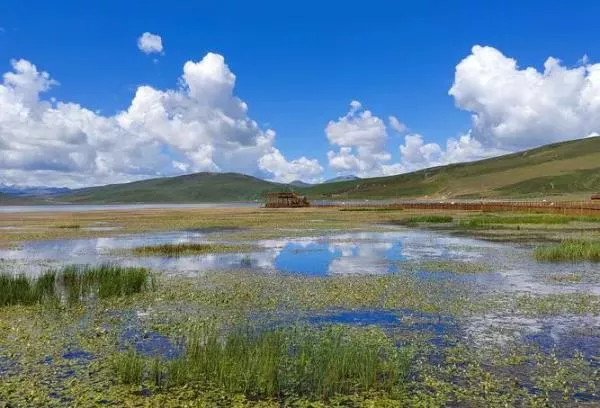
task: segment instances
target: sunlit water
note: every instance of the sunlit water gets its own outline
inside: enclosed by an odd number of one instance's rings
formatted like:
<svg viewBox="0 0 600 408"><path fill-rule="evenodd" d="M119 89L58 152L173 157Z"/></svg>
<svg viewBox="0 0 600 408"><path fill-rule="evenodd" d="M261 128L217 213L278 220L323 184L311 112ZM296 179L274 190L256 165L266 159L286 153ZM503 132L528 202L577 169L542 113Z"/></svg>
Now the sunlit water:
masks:
<svg viewBox="0 0 600 408"><path fill-rule="evenodd" d="M168 243L211 242L228 243L226 231L193 230L79 239L23 242L18 248L0 249L0 255L5 269L13 273L37 274L49 268L69 264L97 264L109 262L129 266L144 266L166 274L191 276L211 270L244 268L266 273L280 273L319 276L370 274L379 275L409 273L418 279L449 280L470 285L486 292L526 292L534 294L577 293L600 294L598 282L598 266L590 263L562 264L537 263L532 257L532 247L520 244L498 243L425 231L394 229L388 231L335 233L319 236L262 240L246 242L254 248L249 253L231 253L171 258L157 256L137 257L127 254L127 250L140 246ZM555 348L570 352L580 350L586 355L594 355L600 345L600 318L592 316L570 317L528 318L508 313L471 317L460 322L461 332L476 344L534 343L549 351ZM432 332L436 341L441 341L441 334L450 331L457 332L456 325L441 314L421 315L421 325L407 325L406 311L360 311L337 311L307 318L309 324L340 323L356 325L373 324L410 330ZM481 264L489 267L489 272L475 273L453 273L449 271L429 271L426 266L418 267L420 262L451 261ZM123 338L133 340L142 352L162 347L165 339L151 336L138 342L135 326ZM549 281L548 276L575 273L582 275L581 283L560 283ZM402 267L408 264L418 265L409 272Z"/></svg>

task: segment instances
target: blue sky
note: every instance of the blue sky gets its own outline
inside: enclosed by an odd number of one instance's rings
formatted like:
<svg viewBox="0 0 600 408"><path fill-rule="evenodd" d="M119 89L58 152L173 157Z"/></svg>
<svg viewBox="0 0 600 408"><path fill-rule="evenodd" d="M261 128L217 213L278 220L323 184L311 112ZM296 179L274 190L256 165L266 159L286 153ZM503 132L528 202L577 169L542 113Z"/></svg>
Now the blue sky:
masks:
<svg viewBox="0 0 600 408"><path fill-rule="evenodd" d="M232 169L282 181L293 175L312 181L350 172L365 175L391 174L462 159L468 160L558 140L580 137L596 132L597 124L584 114L568 127L557 126L563 133L545 138L541 136L553 124L545 117L557 111L529 105L530 96L520 94L502 101L485 102L499 90L484 88L477 80L478 70L464 74L472 83L452 96L447 93L456 81L456 65L472 54L473 45L490 46L507 59L516 59L516 71L532 66L541 74L549 56L562 60L561 67L569 70L594 64L599 53L596 28L600 5L595 2L439 1L303 2L292 5L287 2L146 2L106 1L93 3L72 1L32 2L5 2L0 8L0 66L3 72L12 72L11 60L24 59L59 82L40 94L39 99L75 103L106 118L128 109L140 85L148 85L159 91L178 88L186 61L200 62L208 52L219 54L236 78L233 93L248 105L247 119L256 121L261 131L271 128L277 133L268 148L275 148L287 161L266 160L263 165ZM3 147L2 136L9 141L27 134L27 128L17 136L0 120L0 160L4 151L4 166L0 163L0 183L93 184L149 177L162 174L178 174L166 161L154 169L147 163L116 164L110 169L86 168L92 175L87 182L68 173L81 173L77 163L71 163L73 146L52 154L70 161L59 165L40 158L52 143L47 140ZM326 134L326 126L348 113L350 101L360 101L361 107L347 121L361 127L359 112L369 111L371 116L382 120L386 134L372 143L346 140L347 127L337 127L335 136ZM205 167L205 157L193 160L195 146L187 148L183 141L165 142L160 136L158 151L186 164L181 172L208 169L229 170L226 158L215 159ZM566 99L554 108L562 112L570 109L584 87L590 88L591 74L583 71L579 88L556 93ZM446 153L447 140L467 135L477 144L474 155ZM147 54L138 49L136 42L145 31L162 37L163 52ZM511 105L521 112L534 111L536 118L514 127ZM288 164L301 157L318 162L323 171L313 169L303 174L302 163ZM395 132L387 121L391 114L408 126L405 131ZM356 161L334 161L345 146ZM423 158L411 156L408 136L419 135L420 140L410 139ZM504 120L513 133L498 132L497 125ZM471 114L479 115L487 123L475 125ZM84 156L90 160L100 160L95 153L87 150ZM486 77L494 79L504 71L499 69ZM374 128L366 128L364 135L369 138ZM272 151L257 153L257 160ZM509 75L515 93L520 91ZM553 84L567 81L556 77ZM16 151L25 152L15 160ZM268 170L277 165L279 173Z"/></svg>

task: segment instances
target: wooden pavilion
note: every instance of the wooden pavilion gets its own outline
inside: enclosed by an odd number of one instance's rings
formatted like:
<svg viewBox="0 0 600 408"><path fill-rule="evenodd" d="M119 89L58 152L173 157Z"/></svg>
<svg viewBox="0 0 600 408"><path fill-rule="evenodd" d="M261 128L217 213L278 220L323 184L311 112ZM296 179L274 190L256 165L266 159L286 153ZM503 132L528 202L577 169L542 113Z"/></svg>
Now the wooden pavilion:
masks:
<svg viewBox="0 0 600 408"><path fill-rule="evenodd" d="M267 194L265 205L266 208L292 208L309 207L310 203L305 196L300 196L294 192L271 192Z"/></svg>

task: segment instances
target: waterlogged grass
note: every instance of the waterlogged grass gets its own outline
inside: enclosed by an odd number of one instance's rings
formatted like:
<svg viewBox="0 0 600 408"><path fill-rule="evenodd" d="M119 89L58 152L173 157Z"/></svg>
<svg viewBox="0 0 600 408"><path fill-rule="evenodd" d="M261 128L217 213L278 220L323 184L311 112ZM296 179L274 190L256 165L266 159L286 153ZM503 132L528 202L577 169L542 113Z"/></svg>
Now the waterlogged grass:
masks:
<svg viewBox="0 0 600 408"><path fill-rule="evenodd" d="M29 305L39 303L48 298L54 296L55 274L50 271L37 278L33 278L23 275L12 275L5 273L0 274L0 307L12 305Z"/></svg>
<svg viewBox="0 0 600 408"><path fill-rule="evenodd" d="M401 224L402 223L410 225L422 223L453 223L453 217L445 215L424 215L422 216L416 216L401 220Z"/></svg>
<svg viewBox="0 0 600 408"><path fill-rule="evenodd" d="M56 225L55 228L62 229L80 229L82 225L78 224L58 224L60 225Z"/></svg>
<svg viewBox="0 0 600 408"><path fill-rule="evenodd" d="M135 248L131 251L134 255L143 256L151 256L174 257L194 255L214 253L239 252L247 251L249 247L241 245L233 245L209 243L178 243L176 244L164 244L144 246Z"/></svg>
<svg viewBox="0 0 600 408"><path fill-rule="evenodd" d="M398 207L398 208L389 207L391 208L382 207L380 208L372 207L374 208L366 207L361 207L357 208L343 208L338 211L351 212L386 212L399 211L403 211L403 208Z"/></svg>
<svg viewBox="0 0 600 408"><path fill-rule="evenodd" d="M576 283L581 282L583 278L582 274L573 273L570 273L566 274L557 274L551 275L547 277L547 280L555 282L564 283Z"/></svg>
<svg viewBox="0 0 600 408"><path fill-rule="evenodd" d="M535 248L534 252L534 256L538 261L549 262L569 262L585 261L600 262L600 241L564 240L559 244Z"/></svg>
<svg viewBox="0 0 600 408"><path fill-rule="evenodd" d="M431 272L438 272L442 273L444 272L462 274L474 274L490 272L491 268L489 265L478 263L457 261L445 260L437 260L439 261L431 260L433 261L413 262L404 262L398 265L402 270L412 272L422 271Z"/></svg>
<svg viewBox="0 0 600 408"><path fill-rule="evenodd" d="M154 386L183 386L193 383L210 385L231 394L242 394L249 398L283 398L291 396L325 399L337 394L350 395L357 392L376 391L392 392L404 383L409 368L411 354L409 350L396 347L396 343L378 328L356 329L340 326L332 326L319 329L300 327L264 331L249 329L234 329L224 334L212 324L203 324L193 329L185 339L186 352L182 357L158 364L154 358L143 360L130 352L117 356L115 365L117 377L127 384L142 383L142 372L146 372L146 378Z"/></svg>
<svg viewBox="0 0 600 408"><path fill-rule="evenodd" d="M579 293L573 294L530 295L520 295L516 297L515 302L516 308L520 311L529 315L598 315L600 312L600 296L591 294Z"/></svg>
<svg viewBox="0 0 600 408"><path fill-rule="evenodd" d="M100 298L105 298L127 296L147 290L154 290L155 286L155 278L148 269L135 267L125 267L108 264L96 266L69 266L60 271L56 274L58 283L64 288L70 300L82 300L91 295L96 295Z"/></svg>
<svg viewBox="0 0 600 408"><path fill-rule="evenodd" d="M142 268L122 267L108 264L97 266L68 266L60 270L46 272L39 277L34 278L23 275L11 275L6 273L0 274L0 306L18 305L29 305L64 298L70 303L80 301L89 296L95 296L103 298L126 296L155 288L155 280L149 270Z"/></svg>

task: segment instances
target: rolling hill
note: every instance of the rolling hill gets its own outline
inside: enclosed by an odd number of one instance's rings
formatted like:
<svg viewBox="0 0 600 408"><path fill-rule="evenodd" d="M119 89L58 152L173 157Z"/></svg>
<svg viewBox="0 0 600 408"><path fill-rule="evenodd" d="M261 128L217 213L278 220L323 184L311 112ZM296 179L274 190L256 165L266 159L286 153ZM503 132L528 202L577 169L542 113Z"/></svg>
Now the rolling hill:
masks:
<svg viewBox="0 0 600 408"><path fill-rule="evenodd" d="M261 200L266 191L277 191L288 186L262 180L254 177L235 173L196 173L188 175L153 179L122 184L118 184L74 190L70 193L54 197L56 201L74 203L176 203L209 202L246 201Z"/></svg>
<svg viewBox="0 0 600 408"><path fill-rule="evenodd" d="M553 196L574 196L581 198L592 192L600 192L600 136L548 145L526 151L473 162L448 165L395 176L350 180L316 185L296 186L269 182L250 176L234 173L198 173L183 176L160 178L128 183L86 188L62 194L33 198L28 202L33 203L174 203L244 201L262 200L266 192L292 189L313 199L378 199L401 198L533 198ZM16 202L15 197L0 193L0 201L7 204Z"/></svg>
<svg viewBox="0 0 600 408"><path fill-rule="evenodd" d="M462 163L426 169L415 172L394 176L355 180L315 186L301 191L313 198L360 199L380 199L409 197L430 198L467 198L482 197L491 198L508 197L531 198L547 196L571 194L584 194L594 191L600 192L600 137L593 137L548 145L525 151L474 162Z"/></svg>

